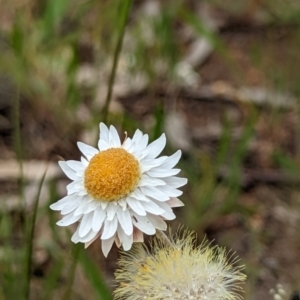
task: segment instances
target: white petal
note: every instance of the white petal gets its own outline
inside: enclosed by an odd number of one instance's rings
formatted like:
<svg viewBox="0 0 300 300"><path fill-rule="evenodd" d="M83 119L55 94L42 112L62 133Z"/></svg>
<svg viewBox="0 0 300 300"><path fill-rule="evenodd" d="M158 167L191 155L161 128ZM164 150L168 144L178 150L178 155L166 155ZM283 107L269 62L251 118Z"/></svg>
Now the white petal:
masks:
<svg viewBox="0 0 300 300"><path fill-rule="evenodd" d="M121 246L121 242L118 235L116 233L115 238L115 243L118 248L122 247Z"/></svg>
<svg viewBox="0 0 300 300"><path fill-rule="evenodd" d="M128 235L124 232L121 226L118 226L118 236L120 241L122 245L124 250L127 251L131 249L133 241L133 236L132 234Z"/></svg>
<svg viewBox="0 0 300 300"><path fill-rule="evenodd" d="M71 238L71 241L76 244L80 241L79 233L77 232L79 232L79 228L77 228L77 229L74 233Z"/></svg>
<svg viewBox="0 0 300 300"><path fill-rule="evenodd" d="M140 181L139 180L138 186L157 186L166 185L165 181L161 179L151 177L146 174L143 174Z"/></svg>
<svg viewBox="0 0 300 300"><path fill-rule="evenodd" d="M171 212L173 211L171 207L168 205L168 201L162 202L155 200L152 201L154 202L158 205L163 209L166 211Z"/></svg>
<svg viewBox="0 0 300 300"><path fill-rule="evenodd" d="M83 196L88 195L87 191L84 189L82 189L82 190L78 192L78 196L79 195Z"/></svg>
<svg viewBox="0 0 300 300"><path fill-rule="evenodd" d="M110 148L110 146L105 140L101 139L98 141L98 147L100 151L104 151Z"/></svg>
<svg viewBox="0 0 300 300"><path fill-rule="evenodd" d="M171 186L175 188L178 188L185 185L186 184L188 180L186 178L176 177L167 177L162 179L166 182L166 184Z"/></svg>
<svg viewBox="0 0 300 300"><path fill-rule="evenodd" d="M117 201L119 202L117 202L120 207L124 210L127 208L127 204L126 199L125 197L122 198Z"/></svg>
<svg viewBox="0 0 300 300"><path fill-rule="evenodd" d="M127 197L127 202L131 209L136 213L142 216L146 216L146 212L140 201L136 199L133 199L129 197Z"/></svg>
<svg viewBox="0 0 300 300"><path fill-rule="evenodd" d="M180 207L184 206L184 203L182 201L175 197L171 197L170 200L166 201L167 204L171 207Z"/></svg>
<svg viewBox="0 0 300 300"><path fill-rule="evenodd" d="M84 215L83 216L80 223L79 228L79 235L80 237L84 237L90 231L92 227L93 213L89 213Z"/></svg>
<svg viewBox="0 0 300 300"><path fill-rule="evenodd" d="M128 236L126 234L123 238L123 242L122 244L123 248L125 251L129 251L131 249L133 242L133 237L132 235Z"/></svg>
<svg viewBox="0 0 300 300"><path fill-rule="evenodd" d="M79 170L84 170L85 168L81 162L79 161L72 160L68 160L67 162L66 160L67 165L72 169L77 172Z"/></svg>
<svg viewBox="0 0 300 300"><path fill-rule="evenodd" d="M50 207L52 210L56 210L57 211L61 210L67 205L72 202L75 197L76 200L76 196L72 196L68 195L69 196L66 196L58 201L50 205Z"/></svg>
<svg viewBox="0 0 300 300"><path fill-rule="evenodd" d="M57 225L62 226L68 226L78 221L81 217L82 216L74 216L72 212L71 214L67 215L61 219L61 220L56 223Z"/></svg>
<svg viewBox="0 0 300 300"><path fill-rule="evenodd" d="M143 135L141 139L137 142L136 143L136 147L134 151L137 155L143 152L143 151L146 147L148 143L149 138L148 134L144 134L146 135ZM142 158L142 155L141 156Z"/></svg>
<svg viewBox="0 0 300 300"><path fill-rule="evenodd" d="M123 229L126 235L132 235L133 231L133 227L132 220L131 216L128 210L123 211L120 207L117 212L117 216L119 221L119 223Z"/></svg>
<svg viewBox="0 0 300 300"><path fill-rule="evenodd" d="M89 241L94 240L98 233L99 232L96 232L92 230L90 230L85 236L81 238L80 242L84 243L91 242Z"/></svg>
<svg viewBox="0 0 300 300"><path fill-rule="evenodd" d="M85 168L86 167L89 165L88 159L87 161L84 157L83 157L81 157L81 161Z"/></svg>
<svg viewBox="0 0 300 300"><path fill-rule="evenodd" d="M146 211L155 215L160 215L164 213L166 211L162 209L162 208L152 201L148 202L143 202L142 204L144 208ZM148 214L147 215L148 217Z"/></svg>
<svg viewBox="0 0 300 300"><path fill-rule="evenodd" d="M87 211L88 207L91 203L92 202L89 202L86 198L85 196L77 208L74 212L74 214L75 216L84 214Z"/></svg>
<svg viewBox="0 0 300 300"><path fill-rule="evenodd" d="M148 214L147 216L149 220L153 225L156 229L162 230L166 230L167 229L167 225L161 217L159 216Z"/></svg>
<svg viewBox="0 0 300 300"><path fill-rule="evenodd" d="M129 196L141 201L150 201L140 189L141 188L138 188L134 190Z"/></svg>
<svg viewBox="0 0 300 300"><path fill-rule="evenodd" d="M97 232L97 233L92 239L85 243L84 248L85 246L85 249L89 247L98 237L99 239L100 233L101 232Z"/></svg>
<svg viewBox="0 0 300 300"><path fill-rule="evenodd" d="M114 242L115 236L112 236L111 238L104 240L102 240L102 251L104 256L107 257L108 254L111 249Z"/></svg>
<svg viewBox="0 0 300 300"><path fill-rule="evenodd" d="M100 202L101 207L104 211L108 205L108 202L106 201L101 201L103 202Z"/></svg>
<svg viewBox="0 0 300 300"><path fill-rule="evenodd" d="M148 144L149 138L148 134L144 134L140 141L139 142L138 147L139 145L139 151L142 151Z"/></svg>
<svg viewBox="0 0 300 300"><path fill-rule="evenodd" d="M84 166L84 169L79 169L76 171L76 175L81 178L83 179L84 178L85 170L86 169Z"/></svg>
<svg viewBox="0 0 300 300"><path fill-rule="evenodd" d="M156 231L154 227L151 222L150 222L146 216L140 216L135 214L133 217L133 222L134 226L141 230L143 232L149 235L151 235L155 234Z"/></svg>
<svg viewBox="0 0 300 300"><path fill-rule="evenodd" d="M142 233L138 228L134 227L133 236L133 242L139 242L143 243L144 241L143 231Z"/></svg>
<svg viewBox="0 0 300 300"><path fill-rule="evenodd" d="M71 179L74 180L78 179L78 175L77 177L76 172L69 167L65 161L59 161L58 163L61 168L66 175Z"/></svg>
<svg viewBox="0 0 300 300"><path fill-rule="evenodd" d="M99 153L99 150L93 147L81 142L77 142L77 145L81 152L89 159L93 157L95 155Z"/></svg>
<svg viewBox="0 0 300 300"><path fill-rule="evenodd" d="M143 136L142 130L141 132L139 129L137 129L134 134L132 138L132 143L136 143L135 144L139 143L139 142Z"/></svg>
<svg viewBox="0 0 300 300"><path fill-rule="evenodd" d="M92 226L93 231L99 231L101 228L103 224L104 220L106 216L106 215L105 211L104 211L99 208L95 210L93 215Z"/></svg>
<svg viewBox="0 0 300 300"><path fill-rule="evenodd" d="M152 177L155 177L162 178L171 176L176 175L180 172L180 169L161 169L158 167L159 168L154 168L147 172L148 175Z"/></svg>
<svg viewBox="0 0 300 300"><path fill-rule="evenodd" d="M118 208L118 206L114 203L109 203L106 209L107 213L107 220L113 220L113 219L115 216L116 212Z"/></svg>
<svg viewBox="0 0 300 300"><path fill-rule="evenodd" d="M131 145L130 147L125 147L127 148L126 150L130 153L134 154L137 146L138 146L138 144L143 135L143 133L138 129L137 129L133 137L132 136Z"/></svg>
<svg viewBox="0 0 300 300"><path fill-rule="evenodd" d="M170 197L176 197L181 196L183 192L179 190L174 188L167 185L163 186L156 187L159 189L159 190L166 194Z"/></svg>
<svg viewBox="0 0 300 300"><path fill-rule="evenodd" d="M91 201L84 212L84 214L87 214L93 211L98 207L101 206L99 205L101 204L96 201Z"/></svg>
<svg viewBox="0 0 300 300"><path fill-rule="evenodd" d="M177 217L176 216L173 212L174 211L169 212L165 211L166 212L161 215L161 216L167 220L173 220Z"/></svg>
<svg viewBox="0 0 300 300"><path fill-rule="evenodd" d="M167 202L156 202L156 204L158 204L161 208L165 210L165 211L161 216L167 220L172 220L176 218L175 214L174 214L172 209L168 204Z"/></svg>
<svg viewBox="0 0 300 300"><path fill-rule="evenodd" d="M160 201L164 201L169 200L170 197L163 192L158 189L158 188L151 186L143 186L145 187L140 187L141 191L147 196L148 196Z"/></svg>
<svg viewBox="0 0 300 300"><path fill-rule="evenodd" d="M120 138L118 133L115 127L111 125L110 128L110 137L112 138L113 144L116 147L120 147L121 145Z"/></svg>
<svg viewBox="0 0 300 300"><path fill-rule="evenodd" d="M78 206L80 202L80 200L75 200L77 201L67 202L69 203L65 206L64 207L61 211L61 214L64 215L68 214L75 210Z"/></svg>
<svg viewBox="0 0 300 300"><path fill-rule="evenodd" d="M123 143L122 147L126 150L128 150L132 145L132 143L131 138L126 138L124 142Z"/></svg>
<svg viewBox="0 0 300 300"><path fill-rule="evenodd" d="M76 180L67 185L67 188L66 186L69 195L73 194L74 193L78 193L84 190L84 187L83 182L80 178L80 180Z"/></svg>
<svg viewBox="0 0 300 300"><path fill-rule="evenodd" d="M103 232L101 238L103 240L110 239L116 232L118 224L118 222L117 218L115 218L112 220L111 221L106 219L104 223L104 227Z"/></svg>
<svg viewBox="0 0 300 300"><path fill-rule="evenodd" d="M100 139L105 141L107 144L109 141L109 132L108 128L105 124L101 122L99 126L100 130Z"/></svg>
<svg viewBox="0 0 300 300"><path fill-rule="evenodd" d="M148 159L144 159L140 161L141 167L141 172L143 173L148 171L152 169L160 166L167 158L167 156L163 156L156 159L151 159L153 158Z"/></svg>
<svg viewBox="0 0 300 300"><path fill-rule="evenodd" d="M180 158L182 153L181 154L181 150L178 150L177 152L170 156L162 163L161 167L166 169L170 169L174 167L178 162Z"/></svg>
<svg viewBox="0 0 300 300"><path fill-rule="evenodd" d="M140 151L136 151L132 153L139 162L146 157L148 153L147 149Z"/></svg>
<svg viewBox="0 0 300 300"><path fill-rule="evenodd" d="M149 158L155 158L161 153L164 148L166 144L166 138L165 134L162 134L158 139L154 141L150 144L148 146L146 149L147 149L148 153L146 157Z"/></svg>

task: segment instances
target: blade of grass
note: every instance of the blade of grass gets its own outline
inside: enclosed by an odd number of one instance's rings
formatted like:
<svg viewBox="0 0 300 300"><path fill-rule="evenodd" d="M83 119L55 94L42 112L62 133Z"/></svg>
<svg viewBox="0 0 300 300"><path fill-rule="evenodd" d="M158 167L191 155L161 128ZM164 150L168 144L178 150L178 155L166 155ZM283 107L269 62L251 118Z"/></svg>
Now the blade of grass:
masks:
<svg viewBox="0 0 300 300"><path fill-rule="evenodd" d="M50 209L48 209L48 214L47 214L49 221L49 226L51 230L52 236L54 241L59 244L60 243L60 239L57 230L56 222L57 222L54 211ZM58 196L56 188L57 184L57 181L50 181L49 184L49 201L47 205L47 207L51 207L49 206L56 201L59 197L59 194Z"/></svg>
<svg viewBox="0 0 300 300"><path fill-rule="evenodd" d="M181 14L183 20L188 24L198 33L207 39L207 40L219 54L223 55L228 54L225 52L226 48L225 45L218 36L217 34L205 26L199 17L195 14L186 9L182 9Z"/></svg>
<svg viewBox="0 0 300 300"><path fill-rule="evenodd" d="M198 15L194 13L183 7L180 13L182 20L191 26L194 30L197 33L208 41L213 48L215 52L219 54L222 58L231 72L230 72L234 77L240 84L244 84L243 77L244 79L244 72L239 64L237 64L236 60L228 49L226 43L221 39L220 35L209 28L201 20Z"/></svg>
<svg viewBox="0 0 300 300"><path fill-rule="evenodd" d="M228 153L230 150L231 141L231 137L232 133L233 125L228 118L225 117L224 119L223 128L222 134L219 142L217 155L215 168L216 167L217 168L223 164L228 155Z"/></svg>
<svg viewBox="0 0 300 300"><path fill-rule="evenodd" d="M125 34L125 30L131 7L133 0L126 0L123 5L121 19L121 26L115 50L113 59L113 63L111 72L109 80L108 87L107 95L104 107L103 108L102 114L103 118L102 120L106 123L107 121L109 105L110 105L113 87L118 63L119 57L122 47L124 34Z"/></svg>
<svg viewBox="0 0 300 300"><path fill-rule="evenodd" d="M23 186L24 184L23 179L23 175L22 154L21 140L20 127L20 95L19 88L17 88L17 94L16 92L13 108L12 114L13 126L13 134L14 148L15 152L18 162L19 166L20 178L20 185L19 194L21 201L23 198ZM22 204L24 203L19 203Z"/></svg>
<svg viewBox="0 0 300 300"><path fill-rule="evenodd" d="M45 283L43 287L43 299L53 299L53 292L55 289L55 287L61 276L62 270L64 267L64 262L62 258L60 257L59 257L54 264L54 265L51 269L46 279L45 278Z"/></svg>
<svg viewBox="0 0 300 300"><path fill-rule="evenodd" d="M258 116L257 112L253 109L246 123L238 145L236 146L236 150L233 156L233 160L230 165L230 173L227 182L230 190L228 194L227 198L220 210L224 213L228 213L235 208L236 200L241 190L242 184L241 180L242 176L241 176L243 160L247 152L248 143L255 133L254 126L257 120Z"/></svg>
<svg viewBox="0 0 300 300"><path fill-rule="evenodd" d="M276 149L273 154L272 156L274 160L280 167L280 168L285 170L293 174L298 174L299 170L298 165L293 159L287 156L284 152L279 149Z"/></svg>
<svg viewBox="0 0 300 300"><path fill-rule="evenodd" d="M172 13L170 10L163 10L161 14L161 16L160 20L157 25L156 31L159 36L160 40L162 44L161 45L162 56L164 60L168 62L168 67L171 69L168 71L172 72L173 67L174 67L178 60L178 54L179 56L178 50L179 48L177 44L176 46L176 36L174 36L172 28L174 27L173 21L174 23L174 21Z"/></svg>
<svg viewBox="0 0 300 300"><path fill-rule="evenodd" d="M81 250L81 244L75 244L73 247L73 261L69 271L68 281L66 289L63 297L61 298L64 300L71 300L72 292L72 288L75 276L76 269L78 262L79 257Z"/></svg>
<svg viewBox="0 0 300 300"><path fill-rule="evenodd" d="M46 7L44 13L43 19L42 19L44 23L44 28L45 37L49 39L49 36L55 32L55 30L59 24L62 20L66 11L67 11L70 0L50 0L46 2Z"/></svg>
<svg viewBox="0 0 300 300"><path fill-rule="evenodd" d="M111 294L108 288L105 283L104 279L102 275L99 271L98 269L88 256L86 252L85 251L81 251L80 255L79 260L84 269L86 274L90 281L95 291L98 295L100 300L111 300L113 299Z"/></svg>
<svg viewBox="0 0 300 300"><path fill-rule="evenodd" d="M16 275L14 273L13 266L14 268L13 262L11 258L12 249L10 241L10 236L11 238L13 230L12 227L12 223L11 216L1 211L0 220L0 239L2 244L3 250L2 256L0 260L0 281L1 283L0 288L3 294L8 298L12 296L12 292L15 288L15 279ZM13 260L16 260L15 255Z"/></svg>
<svg viewBox="0 0 300 300"><path fill-rule="evenodd" d="M155 111L155 125L153 129L153 130L152 138L153 140L159 138L159 137L163 131L164 119L164 112L163 101L159 101L156 106Z"/></svg>
<svg viewBox="0 0 300 300"><path fill-rule="evenodd" d="M199 220L204 213L206 211L207 211L211 204L214 197L214 195L216 187L216 173L214 167L213 162L209 156L204 153L199 157L200 161L200 164L202 168L203 171L198 184L197 185L197 195L201 195L201 196L197 202L197 214L195 220L195 221L199 223Z"/></svg>
<svg viewBox="0 0 300 300"><path fill-rule="evenodd" d="M26 267L25 286L25 299L29 300L30 298L30 286L31 272L32 256L33 244L35 225L37 214L38 205L42 187L44 182L47 171L47 167L39 183L38 190L35 201L34 202L33 214L31 222L27 225L26 224L26 228L29 228L27 243L26 262Z"/></svg>
<svg viewBox="0 0 300 300"><path fill-rule="evenodd" d="M17 83L17 87L15 97L13 103L12 115L13 129L13 137L14 149L16 157L18 162L19 168L19 204L22 212L26 210L24 199L24 178L23 174L22 153L21 139L20 126L20 93L19 84ZM9 294L14 293L15 289L15 282L16 274L10 266L14 264L10 263L7 267L6 277L5 280L10 288ZM26 255L27 265L25 262L25 295L29 298L24 298L29 300L30 271L30 267L28 270L28 265L30 266L31 262ZM14 46L16 51L19 51L20 57L22 54L22 41L20 36L17 33L14 40L15 45ZM23 234L26 241L28 233L28 224L26 221L25 228ZM10 246L8 241L7 245L7 249L10 250ZM33 251L27 248L26 248L28 252ZM28 248L30 244L27 243Z"/></svg>

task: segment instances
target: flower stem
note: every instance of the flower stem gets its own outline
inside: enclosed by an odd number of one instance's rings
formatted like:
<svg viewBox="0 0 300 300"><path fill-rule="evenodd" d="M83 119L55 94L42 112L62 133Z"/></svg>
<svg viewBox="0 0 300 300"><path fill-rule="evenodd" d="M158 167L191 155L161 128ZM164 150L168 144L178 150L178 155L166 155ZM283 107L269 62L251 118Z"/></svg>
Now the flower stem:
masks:
<svg viewBox="0 0 300 300"><path fill-rule="evenodd" d="M20 183L19 181L20 186L19 193L20 200L20 204L25 210L25 205L23 201L24 200L23 195L24 197L24 181L23 174L22 153L21 141L20 126L20 94L19 87L17 87L17 90L13 104L12 116L13 124L13 136L14 148L17 159L19 166L19 172L20 176L19 177Z"/></svg>
<svg viewBox="0 0 300 300"><path fill-rule="evenodd" d="M26 229L29 229L28 236L27 244L26 261L26 272L25 291L25 299L29 300L30 298L30 283L31 275L32 255L33 247L34 233L37 214L39 200L41 192L42 187L44 182L47 170L48 169L46 169L40 181L39 185L38 190L34 204L32 220L31 219L31 224L28 224ZM30 225L30 230L29 228Z"/></svg>
<svg viewBox="0 0 300 300"><path fill-rule="evenodd" d="M116 48L114 53L113 62L112 68L109 80L108 87L107 95L104 107L103 108L102 115L103 119L102 120L105 124L107 121L109 107L111 100L112 93L115 77L117 67L120 53L122 48L123 39L128 18L130 12L131 6L133 0L127 0L125 1L124 2L124 6L122 9L121 22L121 26L117 42Z"/></svg>

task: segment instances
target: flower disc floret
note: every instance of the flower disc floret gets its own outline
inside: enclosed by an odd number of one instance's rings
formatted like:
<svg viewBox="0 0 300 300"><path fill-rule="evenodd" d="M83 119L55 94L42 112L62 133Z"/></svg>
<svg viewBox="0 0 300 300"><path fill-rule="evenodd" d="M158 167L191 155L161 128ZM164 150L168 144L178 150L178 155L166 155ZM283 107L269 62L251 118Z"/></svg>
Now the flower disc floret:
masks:
<svg viewBox="0 0 300 300"><path fill-rule="evenodd" d="M133 191L140 179L140 173L139 164L135 157L123 149L121 148L112 148L98 153L91 159L88 166L85 171L84 178L84 185L88 193L95 199L103 200L108 202L118 200Z"/></svg>

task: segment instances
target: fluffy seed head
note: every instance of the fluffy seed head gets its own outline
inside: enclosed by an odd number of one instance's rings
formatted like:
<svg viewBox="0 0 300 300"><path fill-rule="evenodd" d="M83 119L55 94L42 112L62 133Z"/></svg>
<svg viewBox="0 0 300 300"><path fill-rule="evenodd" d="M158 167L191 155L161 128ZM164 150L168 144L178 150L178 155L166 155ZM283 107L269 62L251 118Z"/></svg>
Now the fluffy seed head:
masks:
<svg viewBox="0 0 300 300"><path fill-rule="evenodd" d="M100 152L93 157L85 171L84 178L84 185L89 194L95 199L99 199L110 202L111 201L115 201L129 194L136 186L140 178L140 173L139 164L135 157L123 149L121 148L113 148Z"/></svg>
<svg viewBox="0 0 300 300"><path fill-rule="evenodd" d="M241 289L240 284L247 277L241 271L242 267L232 267L237 261L235 258L232 263L228 263L225 249L216 246L212 247L204 240L199 247L195 247L195 234L186 232L182 238L175 237L172 241L172 245L164 243L161 238L155 238L150 249L139 244L134 246L130 252L123 253L118 263L119 267L115 274L116 280L119 285L115 291L115 295L116 299L145 300L210 300L232 300L243 299L239 293Z"/></svg>

